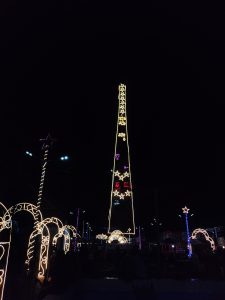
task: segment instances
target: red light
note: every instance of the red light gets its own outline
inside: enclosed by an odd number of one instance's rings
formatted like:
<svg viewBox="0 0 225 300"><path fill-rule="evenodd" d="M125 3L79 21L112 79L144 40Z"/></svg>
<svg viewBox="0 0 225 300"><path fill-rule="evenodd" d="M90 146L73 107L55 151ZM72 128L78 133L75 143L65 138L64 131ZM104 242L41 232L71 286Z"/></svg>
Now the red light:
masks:
<svg viewBox="0 0 225 300"><path fill-rule="evenodd" d="M115 182L115 189L119 189L120 187L120 182Z"/></svg>
<svg viewBox="0 0 225 300"><path fill-rule="evenodd" d="M124 182L124 188L130 188L130 186L129 182Z"/></svg>

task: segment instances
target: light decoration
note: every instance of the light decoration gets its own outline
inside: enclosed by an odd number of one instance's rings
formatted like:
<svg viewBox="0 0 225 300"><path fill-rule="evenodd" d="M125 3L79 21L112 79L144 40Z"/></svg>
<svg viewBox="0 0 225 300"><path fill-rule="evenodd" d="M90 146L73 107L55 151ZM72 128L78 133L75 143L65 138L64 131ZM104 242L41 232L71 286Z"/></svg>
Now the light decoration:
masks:
<svg viewBox="0 0 225 300"><path fill-rule="evenodd" d="M116 240L117 241L121 244L125 244L129 242L128 241L127 239L120 230L116 230L112 231L112 232L108 238L108 243L110 244L114 241Z"/></svg>
<svg viewBox="0 0 225 300"><path fill-rule="evenodd" d="M103 240L107 240L108 238L108 236L107 235L102 233L103 234L98 234L96 235L96 239Z"/></svg>
<svg viewBox="0 0 225 300"><path fill-rule="evenodd" d="M118 132L118 137L120 137L124 140L122 141L126 141L126 134L124 132L120 132L119 134Z"/></svg>
<svg viewBox="0 0 225 300"><path fill-rule="evenodd" d="M28 249L30 248L31 250L30 252L28 251L27 256L26 265L29 266L30 262L30 261L33 257L33 251L32 251L34 247L35 239L38 235L41 235L41 243L39 256L38 267L38 273L37 277L40 279L44 278L46 274L46 272L48 265L49 241L50 243L50 233L48 228L47 225L51 224L55 224L57 229L57 233L63 226L63 223L59 219L55 217L50 217L52 218L47 218L43 220L40 222L38 222L35 228L31 234L29 240L29 245Z"/></svg>
<svg viewBox="0 0 225 300"><path fill-rule="evenodd" d="M116 160L119 160L120 158L120 154L116 154L115 156Z"/></svg>
<svg viewBox="0 0 225 300"><path fill-rule="evenodd" d="M5 231L7 235L4 235L4 240L0 242L0 300L2 300L4 296L4 290L6 277L8 265L8 261L10 249L11 238L11 234L12 224L10 215L8 215L7 219L1 216L0 219L0 232ZM0 204L0 212L4 214L5 215L7 211L7 209L1 201Z"/></svg>
<svg viewBox="0 0 225 300"><path fill-rule="evenodd" d="M64 237L64 253L66 254L70 249L70 243L71 237L69 233L71 232L73 237L79 236L76 231L75 227L71 225L63 225L62 221L55 217L47 218L43 220L42 214L37 208L36 206L30 203L19 203L13 206L8 209L0 202L0 209L4 213L2 217L0 215L0 233L4 230L9 230L8 237L8 241L0 241L0 300L3 300L3 295L8 263L8 259L10 250L11 236L11 231L12 225L11 218L14 214L22 211L26 211L32 214L33 218L38 220L29 238L27 256L25 263L28 271L30 262L33 257L35 240L38 235L42 236L41 237L40 249L37 273L37 277L42 283L45 277L48 265L48 261L50 240L50 233L47 225L52 224L52 223L56 225L57 232L53 239L53 245L56 245L58 237Z"/></svg>
<svg viewBox="0 0 225 300"><path fill-rule="evenodd" d="M17 213L23 211L29 212L33 217L35 219L39 221L37 222L41 222L43 218L40 210L38 210L36 206L30 203L24 202L20 203L19 203L9 208L5 213L3 217L3 222L5 222L5 224L8 224L11 219L12 216ZM34 244L35 240L34 239L30 240L29 238L27 254L27 259L30 258L29 260L29 262L32 257L33 259Z"/></svg>
<svg viewBox="0 0 225 300"><path fill-rule="evenodd" d="M71 225L64 225L63 227L59 228L58 232L53 238L53 243L52 241L53 246L56 246L58 239L59 238L64 237L64 253L66 254L70 249L70 245L71 235L70 237L69 232L71 232L73 238L77 238L81 236L77 233L77 232L75 227Z"/></svg>
<svg viewBox="0 0 225 300"><path fill-rule="evenodd" d="M53 140L49 134L45 139L41 139L40 141L43 141L42 150L44 151L43 155L41 171L41 176L38 193L37 204L37 209L39 210L41 206L42 200L44 183L45 179L46 170L48 159L49 149L53 142ZM34 224L35 226L38 222L38 220L35 216L35 220Z"/></svg>
<svg viewBox="0 0 225 300"><path fill-rule="evenodd" d="M190 209L185 206L186 207L182 208L183 213L185 216L186 231L187 235L187 241L188 255L189 259L192 255L192 250L190 238L189 226L188 219L189 211Z"/></svg>
<svg viewBox="0 0 225 300"><path fill-rule="evenodd" d="M191 239L197 239L197 236L200 234L202 234L205 238L210 244L212 251L216 251L214 250L216 249L214 240L210 237L208 233L205 229L198 228L194 230L191 235Z"/></svg>
<svg viewBox="0 0 225 300"><path fill-rule="evenodd" d="M58 238L63 237L64 239L64 253L66 254L70 249L70 243L71 237L69 233L70 232L72 232L72 237L74 237L79 236L76 231L75 227L71 225L63 225L62 221L59 219L55 217L50 217L52 218L47 218L37 224L35 230L31 233L30 237L29 242L35 240L35 237L40 234L41 236L41 245L39 257L38 269L38 273L37 277L40 279L44 279L46 275L46 273L48 266L48 261L50 241L50 234L49 230L47 226L50 224L55 224L56 226L57 232L53 238L52 243L53 246L56 246L58 239ZM31 258L32 260L32 255L29 254L27 258L26 264L29 265Z"/></svg>
<svg viewBox="0 0 225 300"><path fill-rule="evenodd" d="M112 185L110 199L110 204L108 218L108 233L110 234L115 229L119 229L125 235L129 233L127 231L129 227L131 230L129 234L135 234L135 222L134 218L133 195L131 182L130 159L129 147L128 138L127 121L126 102L126 85L120 83L119 88L119 93L118 98L119 102L118 107L118 114L116 136L114 155L114 161L112 173ZM117 217L117 214L124 213L125 210L126 216L122 217L123 216ZM120 206L123 205L123 210L120 211ZM127 182L124 180L127 179Z"/></svg>
<svg viewBox="0 0 225 300"><path fill-rule="evenodd" d="M114 176L119 178L119 180L123 181L125 177L126 178L131 176L130 175L127 171L122 174L118 171L115 171L114 174Z"/></svg>
<svg viewBox="0 0 225 300"><path fill-rule="evenodd" d="M114 196L118 196L120 199L124 199L126 195L127 196L130 197L132 192L128 190L125 191L125 193L119 193L119 191L117 190L115 190L112 192Z"/></svg>

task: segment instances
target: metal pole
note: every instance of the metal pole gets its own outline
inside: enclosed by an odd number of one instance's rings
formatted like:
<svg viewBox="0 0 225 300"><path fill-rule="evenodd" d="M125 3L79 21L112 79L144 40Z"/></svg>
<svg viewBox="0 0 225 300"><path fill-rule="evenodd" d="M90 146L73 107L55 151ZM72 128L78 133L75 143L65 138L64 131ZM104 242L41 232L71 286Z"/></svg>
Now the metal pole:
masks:
<svg viewBox="0 0 225 300"><path fill-rule="evenodd" d="M139 250L143 249L142 248L141 237L141 228L139 225Z"/></svg>
<svg viewBox="0 0 225 300"><path fill-rule="evenodd" d="M76 230L78 234L79 220L80 208L77 208L77 213L76 226ZM75 238L74 248L74 252L76 252L77 244L77 235Z"/></svg>

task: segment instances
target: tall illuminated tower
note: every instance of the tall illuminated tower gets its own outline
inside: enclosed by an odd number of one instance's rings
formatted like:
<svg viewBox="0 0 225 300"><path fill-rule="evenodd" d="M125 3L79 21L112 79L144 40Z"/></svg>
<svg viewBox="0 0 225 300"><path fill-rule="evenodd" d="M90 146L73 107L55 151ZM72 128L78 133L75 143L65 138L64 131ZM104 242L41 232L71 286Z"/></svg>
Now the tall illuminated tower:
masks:
<svg viewBox="0 0 225 300"><path fill-rule="evenodd" d="M186 231L187 235L187 243L188 255L189 259L192 255L192 250L190 236L189 228L189 224L188 220L189 212L190 209L185 206L183 209L182 207L183 213L185 216Z"/></svg>
<svg viewBox="0 0 225 300"><path fill-rule="evenodd" d="M134 216L133 197L131 175L130 162L130 158L128 138L127 120L126 103L126 85L120 83L119 87L118 104L118 115L116 135L115 145L114 160L112 174L112 185L111 192L109 213L108 218L108 233L110 233L114 230L120 230L124 234L129 234L127 235L135 234L135 225Z"/></svg>

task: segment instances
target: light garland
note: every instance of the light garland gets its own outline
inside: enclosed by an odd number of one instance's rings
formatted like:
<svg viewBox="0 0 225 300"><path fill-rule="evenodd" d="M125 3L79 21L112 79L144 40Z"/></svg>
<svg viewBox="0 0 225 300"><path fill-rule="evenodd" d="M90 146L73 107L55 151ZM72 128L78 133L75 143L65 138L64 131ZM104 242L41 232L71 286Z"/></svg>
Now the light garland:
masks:
<svg viewBox="0 0 225 300"><path fill-rule="evenodd" d="M131 228L130 234L135 234L135 223L134 216L133 197L131 180L130 163L130 158L128 138L127 122L126 103L126 85L120 83L119 87L118 104L118 114L116 136L114 158L114 163L112 173L112 184L110 202L109 212L108 219L108 231L109 235L112 231L112 228L122 229L123 226L123 234L127 234L127 228ZM131 207L127 209L127 213L131 215L131 219L125 224L117 224L116 220L112 224L112 218L114 220L114 215L119 211L119 207L121 203L120 200L127 201L129 200L129 204ZM124 173L117 169L117 163L121 168L121 161L120 161L119 165L117 161L121 160L120 155L117 147L117 143L121 138L124 143L119 143L118 147L123 147L127 153L127 161L124 162L129 164L123 167ZM116 205L117 209L113 209ZM124 180L127 178L127 181ZM118 181L115 180L118 179Z"/></svg>
<svg viewBox="0 0 225 300"><path fill-rule="evenodd" d="M199 234L203 234L205 238L210 244L212 251L216 251L214 250L216 249L214 240L211 238L206 230L199 228L196 229L192 232L191 239L197 239L197 235Z"/></svg>
<svg viewBox="0 0 225 300"><path fill-rule="evenodd" d="M37 209L39 210L41 207L43 195L44 182L45 180L46 171L48 160L49 149L52 144L53 144L54 140L51 137L49 133L45 139L40 139L40 141L43 141L42 150L44 150L42 162L41 172L41 176L39 186L37 201ZM34 226L35 225L39 222L38 221L37 218L35 218Z"/></svg>

